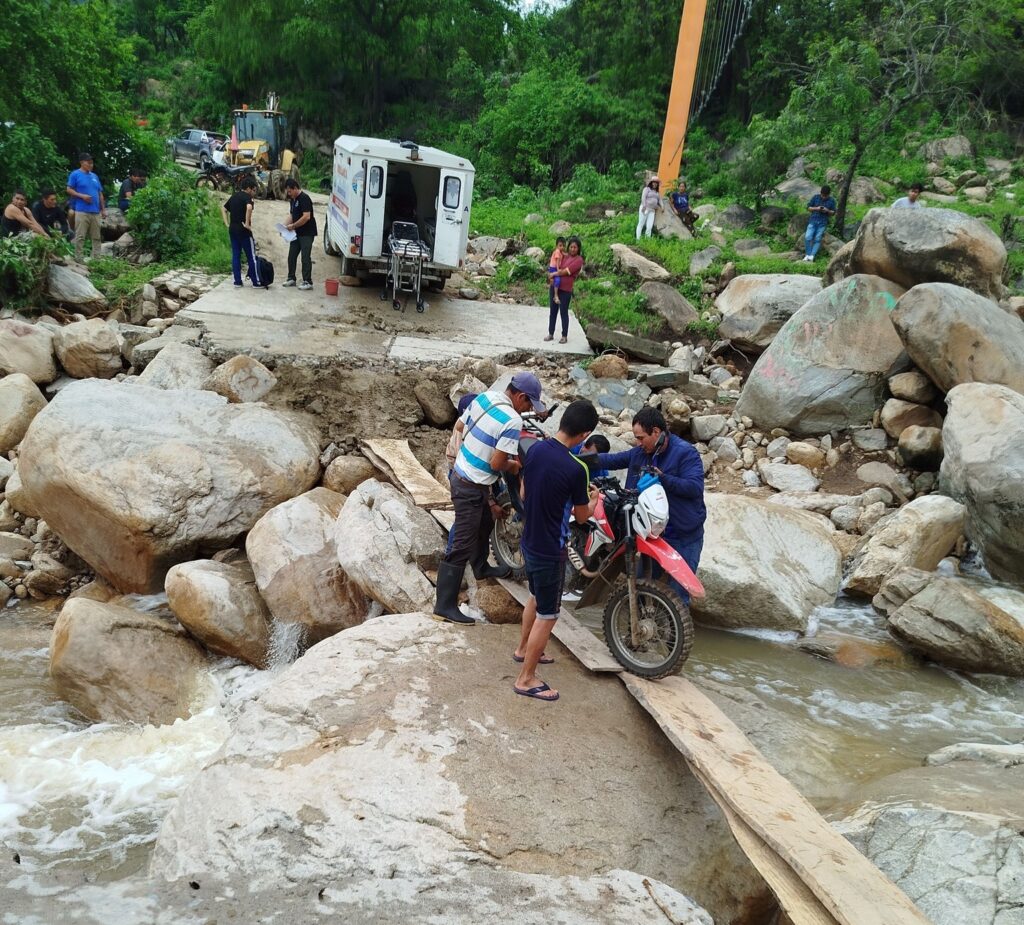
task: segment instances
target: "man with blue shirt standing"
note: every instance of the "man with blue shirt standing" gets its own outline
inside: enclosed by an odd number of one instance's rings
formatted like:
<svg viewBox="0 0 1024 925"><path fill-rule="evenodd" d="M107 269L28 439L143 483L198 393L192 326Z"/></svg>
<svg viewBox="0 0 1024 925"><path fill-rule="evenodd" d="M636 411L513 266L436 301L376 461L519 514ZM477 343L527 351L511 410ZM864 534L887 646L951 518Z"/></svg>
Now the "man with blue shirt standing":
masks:
<svg viewBox="0 0 1024 925"><path fill-rule="evenodd" d="M813 262L819 249L823 237L831 217L835 214L837 207L835 199L831 197L831 191L829 185L821 186L820 193L813 196L808 203L807 209L811 213L805 236L805 251L804 262Z"/></svg>
<svg viewBox="0 0 1024 925"><path fill-rule="evenodd" d="M641 467L650 466L656 469L669 501L669 521L664 536L665 541L682 556L692 571L696 574L703 545L706 510L704 499L704 471L700 456L694 447L669 431L662 413L655 408L644 407L633 417L633 430L638 446L620 453L601 454L597 457L599 465L611 470L627 468L626 488L635 488L639 480ZM669 579L669 584L681 597L684 603L689 603L689 595L675 579Z"/></svg>
<svg viewBox="0 0 1024 925"><path fill-rule="evenodd" d="M569 504L577 523L585 523L593 513L599 496L597 490L590 491L590 475L587 465L572 453L572 448L584 440L598 424L598 412L589 400L576 400L569 404L560 420L558 434L534 445L525 460L524 477L525 524L521 544L531 596L524 608L520 643L512 657L523 666L513 686L516 694L546 701L558 700L559 694L536 675L537 666L554 660L544 657L544 650L559 615L566 567L566 555L563 512Z"/></svg>
<svg viewBox="0 0 1024 925"><path fill-rule="evenodd" d="M93 170L94 164L92 154L83 151L79 157L80 167L70 173L66 190L74 206L75 216L75 257L81 263L84 259L84 244L87 237L91 240L91 257L100 256L101 238L101 218L107 213L102 183Z"/></svg>
<svg viewBox="0 0 1024 925"><path fill-rule="evenodd" d="M491 507L491 488L501 472L517 473L522 469L518 458L522 421L520 415L529 409L542 413L547 408L541 400L541 384L534 374L526 372L516 372L504 392L488 391L478 395L454 425L463 438L449 479L455 518L448 551L439 566L434 611L435 616L453 623L470 624L476 621L461 612L458 606L458 596L466 565L471 564L476 578L507 576L507 570L490 566L487 562L489 538L493 527Z"/></svg>

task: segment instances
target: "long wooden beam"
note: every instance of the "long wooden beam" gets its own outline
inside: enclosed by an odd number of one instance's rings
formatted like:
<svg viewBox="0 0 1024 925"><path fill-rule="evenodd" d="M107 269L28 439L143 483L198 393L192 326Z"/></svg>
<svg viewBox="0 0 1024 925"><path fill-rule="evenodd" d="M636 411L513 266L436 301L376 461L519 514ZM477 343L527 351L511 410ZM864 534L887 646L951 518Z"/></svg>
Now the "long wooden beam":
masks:
<svg viewBox="0 0 1024 925"><path fill-rule="evenodd" d="M691 107L707 4L707 0L684 0L670 92L659 161L658 174L665 189L668 183L678 178Z"/></svg>

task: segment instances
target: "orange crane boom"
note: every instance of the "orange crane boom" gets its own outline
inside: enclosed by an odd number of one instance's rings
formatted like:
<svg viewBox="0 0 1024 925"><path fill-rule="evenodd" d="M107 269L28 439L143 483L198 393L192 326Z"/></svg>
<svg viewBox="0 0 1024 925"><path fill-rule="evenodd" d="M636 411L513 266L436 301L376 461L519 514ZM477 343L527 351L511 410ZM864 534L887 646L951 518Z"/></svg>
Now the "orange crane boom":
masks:
<svg viewBox="0 0 1024 925"><path fill-rule="evenodd" d="M707 0L684 0L672 79L659 162L658 173L664 188L678 177L691 106L697 69L698 57L703 31Z"/></svg>

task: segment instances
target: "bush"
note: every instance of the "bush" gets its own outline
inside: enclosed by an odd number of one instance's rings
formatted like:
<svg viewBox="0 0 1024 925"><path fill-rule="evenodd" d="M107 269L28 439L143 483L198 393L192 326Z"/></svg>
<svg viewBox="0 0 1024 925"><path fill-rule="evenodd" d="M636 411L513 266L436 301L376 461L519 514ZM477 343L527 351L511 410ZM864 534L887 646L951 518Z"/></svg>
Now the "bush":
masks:
<svg viewBox="0 0 1024 925"><path fill-rule="evenodd" d="M53 143L41 133L36 125L0 123L0 194L8 198L15 188L22 188L31 200L37 197L41 189L48 186L61 190L65 188L68 170L65 161L58 153Z"/></svg>
<svg viewBox="0 0 1024 925"><path fill-rule="evenodd" d="M19 235L0 239L0 302L9 307L20 307L34 302L41 296L46 280L46 271L53 257L68 250L67 245L62 239L38 236Z"/></svg>
<svg viewBox="0 0 1024 925"><path fill-rule="evenodd" d="M196 246L206 212L212 209L212 202L205 192L194 187L192 177L183 170L172 166L164 173L151 179L146 187L135 194L128 216L129 225L136 243L146 251L152 252L162 261L188 256Z"/></svg>

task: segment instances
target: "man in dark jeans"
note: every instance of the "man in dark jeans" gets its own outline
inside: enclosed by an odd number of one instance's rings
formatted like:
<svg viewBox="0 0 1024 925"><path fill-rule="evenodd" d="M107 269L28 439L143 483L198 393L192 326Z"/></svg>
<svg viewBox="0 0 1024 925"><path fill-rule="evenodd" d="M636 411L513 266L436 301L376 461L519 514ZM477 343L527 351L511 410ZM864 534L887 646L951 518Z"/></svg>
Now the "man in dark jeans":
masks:
<svg viewBox="0 0 1024 925"><path fill-rule="evenodd" d="M559 694L536 675L538 664L548 664L554 660L544 657L544 650L560 612L566 561L564 511L569 504L577 523L585 523L593 513L598 499L597 489L590 491L590 475L587 465L573 454L571 449L586 439L598 423L598 412L589 400L577 400L568 405L560 421L558 434L534 445L525 460L524 473L525 526L521 543L531 595L524 608L520 644L512 656L523 665L513 685L516 694L546 701L558 700Z"/></svg>
<svg viewBox="0 0 1024 925"><path fill-rule="evenodd" d="M668 431L665 419L659 409L644 407L633 417L633 430L637 445L631 449L620 453L600 453L597 458L599 465L612 471L627 467L626 488L636 488L643 465L656 468L669 502L669 521L664 536L667 543L681 555L696 575L703 545L706 510L704 499L704 472L700 455L692 445ZM671 577L668 584L680 595L684 603L689 604L689 593ZM661 568L656 567L656 578Z"/></svg>
<svg viewBox="0 0 1024 925"><path fill-rule="evenodd" d="M289 178L285 184L286 196L290 202L290 220L285 226L287 230L295 232L296 238L290 242L288 257L288 274L284 286L291 287L296 286L296 262L301 253L302 282L297 286L301 290L312 290L312 268L311 251L313 242L318 232L311 199L301 188L297 180Z"/></svg>
<svg viewBox="0 0 1024 925"><path fill-rule="evenodd" d="M255 288L260 288L264 285L260 278L254 245L251 223L254 204L253 195L257 184L253 177L246 177L242 182L240 190L231 195L222 207L224 223L228 227L232 253L232 269L235 287L241 288L243 284L241 274L241 254L245 254L248 267L248 275Z"/></svg>
<svg viewBox="0 0 1024 925"><path fill-rule="evenodd" d="M458 596L466 565L471 564L475 577L506 577L507 570L490 566L487 562L489 537L493 526L491 507L491 488L501 472L519 473L521 466L518 456L522 424L521 414L530 409L540 412L547 410L541 399L541 385L536 376L527 372L516 372L504 392L490 391L478 395L455 424L463 437L450 478L455 518L449 549L438 569L435 616L453 623L470 624L476 621L461 612L458 606Z"/></svg>

